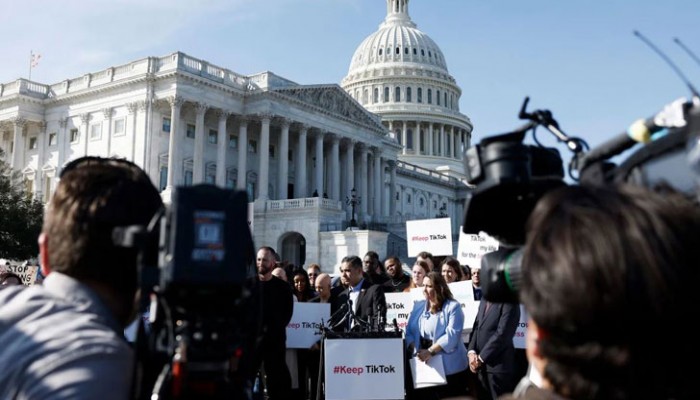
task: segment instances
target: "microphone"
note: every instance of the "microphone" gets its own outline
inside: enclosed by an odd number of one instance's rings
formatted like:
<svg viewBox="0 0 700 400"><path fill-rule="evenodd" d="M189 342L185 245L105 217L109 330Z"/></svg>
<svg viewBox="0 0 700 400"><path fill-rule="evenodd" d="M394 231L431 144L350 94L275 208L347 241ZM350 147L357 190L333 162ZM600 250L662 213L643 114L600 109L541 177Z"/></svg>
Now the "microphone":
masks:
<svg viewBox="0 0 700 400"><path fill-rule="evenodd" d="M347 304L348 303L344 303L330 316L329 320L329 324L333 324L333 321L337 319L338 316L346 312Z"/></svg>
<svg viewBox="0 0 700 400"><path fill-rule="evenodd" d="M686 126L686 110L693 104L681 98L665 106L664 109L654 116L646 119L641 119L636 121L630 126L626 132L617 135L588 152L583 155L578 163L578 170L583 171L592 164L598 161L608 159L621 153L639 143L648 143L654 139L653 135L662 130L668 128L678 128Z"/></svg>

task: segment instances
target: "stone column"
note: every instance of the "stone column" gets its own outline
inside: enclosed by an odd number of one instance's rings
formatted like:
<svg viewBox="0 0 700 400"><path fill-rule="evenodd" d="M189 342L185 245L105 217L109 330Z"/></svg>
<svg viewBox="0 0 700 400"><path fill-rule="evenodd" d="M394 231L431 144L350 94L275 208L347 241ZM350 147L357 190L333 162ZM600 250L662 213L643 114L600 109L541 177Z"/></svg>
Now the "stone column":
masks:
<svg viewBox="0 0 700 400"><path fill-rule="evenodd" d="M59 175L65 163L65 158L67 154L67 151L65 147L67 142L66 137L68 133L66 127L67 129L68 117L58 119L60 131L58 133L57 143L58 153L58 158L56 172L56 176L60 176Z"/></svg>
<svg viewBox="0 0 700 400"><path fill-rule="evenodd" d="M38 157L37 168L34 183L34 188L35 198L43 201L42 191L43 185L43 173L42 168L43 168L46 156L46 135L47 125L46 121L41 121L39 124L39 133L37 138L38 142Z"/></svg>
<svg viewBox="0 0 700 400"><path fill-rule="evenodd" d="M105 156L110 158L111 154L111 142L112 138L111 127L112 126L111 122L112 120L113 110L110 106L102 110L103 114L102 131L106 136L106 152ZM106 129L104 125L105 121L107 124Z"/></svg>
<svg viewBox="0 0 700 400"><path fill-rule="evenodd" d="M129 134L131 137L131 142L130 144L131 148L130 155L130 159L132 162L136 162L135 156L136 142L136 138L137 116L136 112L138 109L138 103L136 102L126 103L126 105L129 117L128 120L131 125L130 130L126 122L124 129L126 130L128 129ZM146 169L145 164L141 167Z"/></svg>
<svg viewBox="0 0 700 400"><path fill-rule="evenodd" d="M420 155L420 129L421 125L419 121L416 121L416 128L413 135L414 139L413 141L414 149L414 154L416 155Z"/></svg>
<svg viewBox="0 0 700 400"><path fill-rule="evenodd" d="M402 146L403 144L402 154L407 154L407 124L404 120L403 122L402 131Z"/></svg>
<svg viewBox="0 0 700 400"><path fill-rule="evenodd" d="M389 211L388 209L389 220L391 220L395 217L396 213L396 202L397 204L396 195L397 190L396 185L396 169L397 165L396 160L389 160L387 163L389 170L390 175L389 188Z"/></svg>
<svg viewBox="0 0 700 400"><path fill-rule="evenodd" d="M227 152L228 144L227 123L227 119L232 114L228 111L219 109L216 113L218 117L218 131L217 154L216 185L220 187L226 187L227 163Z"/></svg>
<svg viewBox="0 0 700 400"><path fill-rule="evenodd" d="M205 134L204 119L208 106L206 103L195 103L196 115L193 164L193 184L203 183L205 175L204 150L204 144L207 139L207 135Z"/></svg>
<svg viewBox="0 0 700 400"><path fill-rule="evenodd" d="M446 140L445 125L443 124L441 125L440 134L440 144L441 142L440 151L440 156L445 158L447 154L446 149Z"/></svg>
<svg viewBox="0 0 700 400"><path fill-rule="evenodd" d="M354 174L354 147L355 143L353 140L349 140L348 145L345 150L346 152L346 161L347 163L346 168L347 174L347 178L346 196L350 196L350 193L354 187L355 183Z"/></svg>
<svg viewBox="0 0 700 400"><path fill-rule="evenodd" d="M364 145L361 150L360 155L360 177L359 181L360 185L360 195L362 199L360 206L363 217L367 216L368 210L368 204L370 200L369 196L368 187L368 182L369 178L368 174L369 152L368 146Z"/></svg>
<svg viewBox="0 0 700 400"><path fill-rule="evenodd" d="M336 200L341 200L340 191L340 163L339 150L340 136L333 134L331 137L331 151L330 156L332 177L331 178L331 192L329 198Z"/></svg>
<svg viewBox="0 0 700 400"><path fill-rule="evenodd" d="M24 151L25 147L24 142L24 128L28 121L21 117L17 117L13 120L14 128L13 142L11 161L11 166L13 170L17 171L21 171L24 167Z"/></svg>
<svg viewBox="0 0 700 400"><path fill-rule="evenodd" d="M375 221L378 221L382 213L381 210L382 189L383 185L381 184L382 180L381 158L381 154L379 148L375 148L373 153L374 163L374 200L373 213Z"/></svg>
<svg viewBox="0 0 700 400"><path fill-rule="evenodd" d="M249 120L246 116L241 116L239 121L240 123L239 129L238 144L237 176L237 190L246 190L247 155L247 148L248 144L247 133L247 127Z"/></svg>
<svg viewBox="0 0 700 400"><path fill-rule="evenodd" d="M278 199L285 200L288 198L288 184L289 180L288 176L289 162L288 156L289 150L289 130L291 121L286 118L282 120L279 149L278 170Z"/></svg>
<svg viewBox="0 0 700 400"><path fill-rule="evenodd" d="M295 173L295 198L305 198L308 196L307 185L307 162L306 158L307 142L307 135L309 127L306 125L301 125L297 145L297 167Z"/></svg>
<svg viewBox="0 0 700 400"><path fill-rule="evenodd" d="M324 170L324 163L323 159L324 157L323 146L324 132L319 130L315 138L315 156L316 160L315 163L315 189L317 192L319 197L322 197L324 190L323 184Z"/></svg>
<svg viewBox="0 0 700 400"><path fill-rule="evenodd" d="M433 138L434 133L433 128L433 122L429 123L428 150L428 155L433 156L434 154L434 145L433 141L434 137Z"/></svg>
<svg viewBox="0 0 700 400"><path fill-rule="evenodd" d="M268 189L269 177L269 158L270 136L270 123L272 118L271 114L264 113L260 115L261 121L261 134L260 132L261 139L259 156L258 195L257 200L265 201L269 199Z"/></svg>
<svg viewBox="0 0 700 400"><path fill-rule="evenodd" d="M80 114L81 124L80 130L82 131L80 134L84 140L83 147L83 155L88 156L88 151L89 131L89 123L92 118L91 114L88 113Z"/></svg>
<svg viewBox="0 0 700 400"><path fill-rule="evenodd" d="M180 150L180 143L181 139L179 134L180 116L181 108L184 102L184 98L177 96L173 96L168 98L171 108L171 121L169 142L168 161L167 186L165 191L172 192L174 186L181 183L182 165Z"/></svg>

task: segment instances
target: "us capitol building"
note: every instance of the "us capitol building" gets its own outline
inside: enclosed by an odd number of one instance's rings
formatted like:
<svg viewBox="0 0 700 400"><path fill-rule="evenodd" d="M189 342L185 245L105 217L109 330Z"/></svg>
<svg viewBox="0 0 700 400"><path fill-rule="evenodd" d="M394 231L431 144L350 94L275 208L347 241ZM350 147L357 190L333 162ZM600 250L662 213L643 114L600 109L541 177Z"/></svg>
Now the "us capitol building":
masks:
<svg viewBox="0 0 700 400"><path fill-rule="evenodd" d="M27 188L46 203L54 190L62 167L70 160L86 155L123 157L145 168L167 203L175 186L208 183L247 191L254 212L253 229L255 245L272 245L284 258L297 265L318 262L326 272L332 272L345 255L375 250L383 257L395 254L406 260L406 220L450 216L455 247L467 189L463 179L462 149L470 144L472 123L459 109L460 88L447 69L447 61L437 44L417 27L409 15L408 0L387 0L387 14L379 29L361 42L351 59L349 70L341 84L301 85L268 71L246 76L181 52L141 59L53 84L45 84L22 79L0 85L0 148L5 150L5 161L24 175Z"/></svg>

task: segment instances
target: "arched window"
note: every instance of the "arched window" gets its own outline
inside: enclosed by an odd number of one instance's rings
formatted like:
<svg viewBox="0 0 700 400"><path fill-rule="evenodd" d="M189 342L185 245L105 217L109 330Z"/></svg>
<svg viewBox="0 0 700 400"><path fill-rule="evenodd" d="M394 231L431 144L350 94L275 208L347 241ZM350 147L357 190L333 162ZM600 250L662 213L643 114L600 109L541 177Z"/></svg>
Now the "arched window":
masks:
<svg viewBox="0 0 700 400"><path fill-rule="evenodd" d="M378 53L380 57L383 53L383 49L381 47L378 52Z"/></svg>
<svg viewBox="0 0 700 400"><path fill-rule="evenodd" d="M444 95L444 106L447 107L448 107L447 94L447 92L445 92Z"/></svg>
<svg viewBox="0 0 700 400"><path fill-rule="evenodd" d="M373 103L378 103L379 101L379 90L378 88L374 88L373 95Z"/></svg>
<svg viewBox="0 0 700 400"><path fill-rule="evenodd" d="M441 105L440 92L440 90L437 90L436 93L437 104L438 106Z"/></svg>
<svg viewBox="0 0 700 400"><path fill-rule="evenodd" d="M428 100L427 98L428 104L432 104L432 90L429 88L427 91L427 92Z"/></svg>
<svg viewBox="0 0 700 400"><path fill-rule="evenodd" d="M384 90L384 101L385 103L389 102L390 98L389 100L390 95L390 91L389 87L385 87Z"/></svg>
<svg viewBox="0 0 700 400"><path fill-rule="evenodd" d="M425 56L425 52L424 49L421 49L421 55L424 56Z"/></svg>
<svg viewBox="0 0 700 400"><path fill-rule="evenodd" d="M402 100L400 100L401 98L400 87L397 86L395 89L395 93L394 100L395 102L399 102Z"/></svg>
<svg viewBox="0 0 700 400"><path fill-rule="evenodd" d="M413 51L413 55L417 55L417 50L414 46Z"/></svg>
<svg viewBox="0 0 700 400"><path fill-rule="evenodd" d="M414 148L413 139L413 134L412 129L407 129L406 131L407 135L406 142L406 148L408 149L412 149Z"/></svg>
<svg viewBox="0 0 700 400"><path fill-rule="evenodd" d="M404 54L408 55L409 54L409 50L408 47L405 47L404 50Z"/></svg>
<svg viewBox="0 0 700 400"><path fill-rule="evenodd" d="M418 103L422 103L422 88L417 88L417 101Z"/></svg>
<svg viewBox="0 0 700 400"><path fill-rule="evenodd" d="M406 102L411 102L412 100L412 89L411 87L407 87L406 90Z"/></svg>
<svg viewBox="0 0 700 400"><path fill-rule="evenodd" d="M395 54L398 54L396 55L400 54L400 47L397 46L395 49Z"/></svg>
<svg viewBox="0 0 700 400"><path fill-rule="evenodd" d="M363 91L362 104L367 104L368 100L368 89L364 89Z"/></svg>

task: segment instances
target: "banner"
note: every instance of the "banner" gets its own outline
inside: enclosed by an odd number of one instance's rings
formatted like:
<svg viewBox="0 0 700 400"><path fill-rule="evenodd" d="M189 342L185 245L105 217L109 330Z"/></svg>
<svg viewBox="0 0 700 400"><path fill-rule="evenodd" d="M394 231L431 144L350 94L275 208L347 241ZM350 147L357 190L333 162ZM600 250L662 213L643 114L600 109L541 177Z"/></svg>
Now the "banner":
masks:
<svg viewBox="0 0 700 400"><path fill-rule="evenodd" d="M1 266L0 270L6 270L14 273L18 275L22 280L22 285L32 285L36 282L37 275L39 268L38 266L31 266L11 265Z"/></svg>
<svg viewBox="0 0 700 400"><path fill-rule="evenodd" d="M404 371L403 356L404 348L403 339L397 338L368 338L364 339L325 339L324 344L324 353L326 400L342 399L404 399Z"/></svg>
<svg viewBox="0 0 700 400"><path fill-rule="evenodd" d="M405 331L409 316L409 315L413 308L414 303L414 299L411 293L403 292L401 293L385 293L385 295L387 310L386 320L389 325L393 326L393 320L396 319L398 327Z"/></svg>
<svg viewBox="0 0 700 400"><path fill-rule="evenodd" d="M426 251L432 253L433 256L453 255L452 241L451 218L440 218L438 219L430 219L406 221L408 257L416 257L419 252Z"/></svg>
<svg viewBox="0 0 700 400"><path fill-rule="evenodd" d="M527 330L528 324L528 316L523 305L521 303L520 308L520 320L517 328L513 338L513 343L515 348L524 349L526 348L526 344L525 335Z"/></svg>
<svg viewBox="0 0 700 400"><path fill-rule="evenodd" d="M484 254L495 251L499 249L499 242L490 236L482 232L477 235L475 234L467 234L462 231L462 227L460 227L460 234L459 238L457 258L461 265L467 265L471 267L481 267L481 259Z"/></svg>
<svg viewBox="0 0 700 400"><path fill-rule="evenodd" d="M480 302L474 300L472 283L469 279L468 281L453 282L448 285L456 301L460 302L464 317L464 330L471 331L477 314Z"/></svg>
<svg viewBox="0 0 700 400"><path fill-rule="evenodd" d="M321 321L327 322L330 316L330 303L306 303L294 302L294 309L292 318L286 329L286 334L287 338L286 343L286 348L298 348L307 349L317 342L321 339Z"/></svg>

